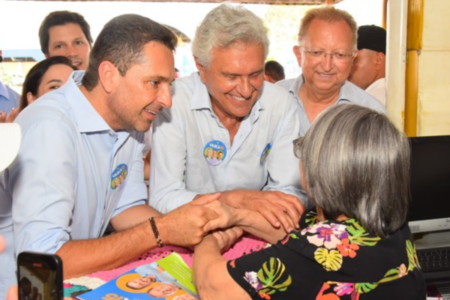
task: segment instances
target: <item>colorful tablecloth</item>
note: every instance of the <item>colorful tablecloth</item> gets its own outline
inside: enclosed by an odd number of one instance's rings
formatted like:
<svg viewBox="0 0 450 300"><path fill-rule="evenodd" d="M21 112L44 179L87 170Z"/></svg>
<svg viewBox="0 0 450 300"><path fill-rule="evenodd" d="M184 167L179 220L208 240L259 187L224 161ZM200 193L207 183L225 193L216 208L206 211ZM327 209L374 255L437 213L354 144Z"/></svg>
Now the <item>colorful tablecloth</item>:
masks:
<svg viewBox="0 0 450 300"><path fill-rule="evenodd" d="M165 246L145 253L129 263L123 266L113 270L96 272L89 275L67 280L64 283L64 292L65 300L73 299L77 299L76 296L86 292L99 286L132 269L142 265L151 263L164 257L175 251L180 254L187 264L192 268L193 256L193 252L189 249L181 247L171 246ZM269 245L265 242L252 236L248 236L242 238L231 248L222 255L226 260L231 260L261 249Z"/></svg>

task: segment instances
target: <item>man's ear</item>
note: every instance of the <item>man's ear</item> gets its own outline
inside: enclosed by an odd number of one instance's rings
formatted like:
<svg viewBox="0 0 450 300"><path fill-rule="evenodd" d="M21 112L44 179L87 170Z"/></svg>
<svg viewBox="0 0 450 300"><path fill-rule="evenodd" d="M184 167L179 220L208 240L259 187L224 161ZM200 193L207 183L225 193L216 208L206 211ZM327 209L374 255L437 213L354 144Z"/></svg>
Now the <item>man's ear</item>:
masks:
<svg viewBox="0 0 450 300"><path fill-rule="evenodd" d="M375 56L375 63L374 65L375 69L379 70L385 67L386 59L386 58L385 54L381 52L377 52Z"/></svg>
<svg viewBox="0 0 450 300"><path fill-rule="evenodd" d="M98 67L99 81L103 88L106 93L111 93L115 86L116 75L120 75L118 71L113 63L109 61L102 61Z"/></svg>
<svg viewBox="0 0 450 300"><path fill-rule="evenodd" d="M301 58L302 60L301 53L301 47L297 45L293 47L293 52L297 59L298 65L301 66Z"/></svg>
<svg viewBox="0 0 450 300"><path fill-rule="evenodd" d="M200 76L201 79L204 84L206 81L206 69L203 65L199 63L198 58L194 56L195 63L198 70L199 70Z"/></svg>

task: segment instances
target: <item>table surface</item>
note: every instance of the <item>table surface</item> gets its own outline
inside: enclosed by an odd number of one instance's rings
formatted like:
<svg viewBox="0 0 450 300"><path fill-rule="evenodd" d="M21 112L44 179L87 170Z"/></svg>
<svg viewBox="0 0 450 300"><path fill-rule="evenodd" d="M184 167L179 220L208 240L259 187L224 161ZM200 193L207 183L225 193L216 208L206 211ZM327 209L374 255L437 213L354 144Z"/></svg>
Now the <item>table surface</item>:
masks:
<svg viewBox="0 0 450 300"><path fill-rule="evenodd" d="M98 287L106 282L112 280L122 274L141 265L148 264L165 257L173 252L177 252L182 257L189 267L192 267L193 257L193 253L190 249L174 246L165 246L163 247L154 249L142 255L125 265L116 269L96 272L85 276L69 279L64 281L64 292L65 300L76 299L76 296ZM251 236L245 236L239 240L235 245L223 254L223 257L227 260L231 260L252 252L260 250L268 246L267 242L261 240Z"/></svg>

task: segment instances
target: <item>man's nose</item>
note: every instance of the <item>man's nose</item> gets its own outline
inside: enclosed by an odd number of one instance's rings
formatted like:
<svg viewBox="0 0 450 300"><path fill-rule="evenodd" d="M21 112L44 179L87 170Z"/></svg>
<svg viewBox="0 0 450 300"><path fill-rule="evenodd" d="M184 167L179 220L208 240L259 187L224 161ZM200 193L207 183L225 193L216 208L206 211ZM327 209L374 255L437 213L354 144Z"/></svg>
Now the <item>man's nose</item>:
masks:
<svg viewBox="0 0 450 300"><path fill-rule="evenodd" d="M248 77L242 77L239 82L238 86L237 87L237 91L239 92L241 96L245 98L249 98L253 92L254 90L253 86L252 86Z"/></svg>
<svg viewBox="0 0 450 300"><path fill-rule="evenodd" d="M324 57L323 57L321 65L325 72L331 70L333 63L333 61L331 61L335 58L333 58L331 53L324 53Z"/></svg>
<svg viewBox="0 0 450 300"><path fill-rule="evenodd" d="M167 108L171 107L172 103L171 92L171 88L170 84L163 84L159 95L159 101L162 105L163 107Z"/></svg>
<svg viewBox="0 0 450 300"><path fill-rule="evenodd" d="M75 56L77 56L77 52L76 48L72 45L70 45L67 47L66 56L70 57Z"/></svg>

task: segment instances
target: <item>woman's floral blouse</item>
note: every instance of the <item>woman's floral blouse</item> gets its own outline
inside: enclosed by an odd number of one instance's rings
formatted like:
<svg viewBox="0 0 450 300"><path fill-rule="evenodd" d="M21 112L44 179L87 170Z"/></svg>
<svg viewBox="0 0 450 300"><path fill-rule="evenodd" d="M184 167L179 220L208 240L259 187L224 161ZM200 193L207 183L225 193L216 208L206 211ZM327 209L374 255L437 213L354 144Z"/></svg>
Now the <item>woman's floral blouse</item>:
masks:
<svg viewBox="0 0 450 300"><path fill-rule="evenodd" d="M228 262L228 271L234 280L254 299L297 299L334 300L399 299L403 300L414 299L425 299L425 285L409 228L406 224L401 228L384 239L370 234L353 218L340 222L331 220L323 222L318 222L315 210L311 210L304 214L300 222L301 231L293 231L275 245L265 249Z"/></svg>

